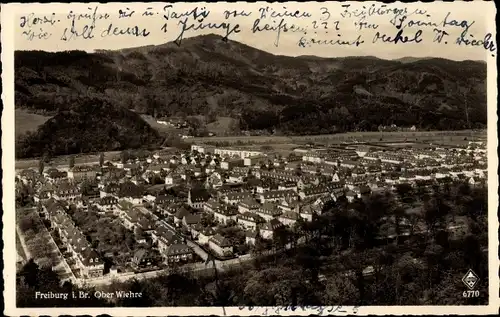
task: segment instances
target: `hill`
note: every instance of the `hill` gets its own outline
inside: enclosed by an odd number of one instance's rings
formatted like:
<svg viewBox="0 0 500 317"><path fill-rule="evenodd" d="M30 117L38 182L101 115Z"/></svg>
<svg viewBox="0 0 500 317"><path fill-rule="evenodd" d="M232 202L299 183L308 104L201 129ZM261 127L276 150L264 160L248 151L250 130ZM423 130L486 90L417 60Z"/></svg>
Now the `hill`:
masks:
<svg viewBox="0 0 500 317"><path fill-rule="evenodd" d="M77 103L72 104L73 110L61 110L53 117L40 126L36 132L28 132L17 139L16 148L16 157L20 158L44 156L49 156L118 150L141 147L145 144L157 144L162 141L157 131L153 129L137 114L124 108L114 106L102 100L82 97Z"/></svg>
<svg viewBox="0 0 500 317"><path fill-rule="evenodd" d="M291 57L274 55L235 41L223 42L217 35L206 35L185 39L180 47L173 43L111 51L99 51L93 54L77 51L53 53L30 51L17 51L15 58L16 80L16 106L47 115L54 115L59 111L73 109L72 97L76 94L89 95L98 100L104 100L115 106L155 117L201 115L237 118L241 130L264 130L280 132L284 134L319 134L349 131L373 131L380 125L416 126L420 129L452 130L483 127L486 123L486 63L470 61L459 62L436 58L414 59L405 58L402 62L369 57L323 58L312 56Z"/></svg>

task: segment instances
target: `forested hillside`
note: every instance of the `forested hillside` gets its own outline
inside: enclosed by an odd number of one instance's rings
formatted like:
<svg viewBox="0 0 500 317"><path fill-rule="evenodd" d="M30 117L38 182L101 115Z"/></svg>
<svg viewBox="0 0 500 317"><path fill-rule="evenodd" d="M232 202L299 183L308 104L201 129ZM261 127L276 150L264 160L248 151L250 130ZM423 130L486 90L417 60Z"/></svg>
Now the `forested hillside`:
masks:
<svg viewBox="0 0 500 317"><path fill-rule="evenodd" d="M72 110L79 105L78 99L82 96L109 103L114 106L157 117L168 116L200 115L233 117L239 120L241 130L266 130L288 134L307 134L330 133L359 130L375 130L381 125L415 126L420 129L437 129L448 130L485 127L486 121L486 63L471 61L459 62L433 58L390 61L371 57L325 58L310 56L291 57L274 55L234 41L224 42L217 35L206 35L186 39L180 48L172 43L113 51L100 51L92 54L78 51L52 53L37 51L18 51L15 56L16 78L16 107L29 109L40 114L53 115L63 110Z"/></svg>
<svg viewBox="0 0 500 317"><path fill-rule="evenodd" d="M137 114L127 109L112 105L105 100L80 97L70 103L71 107L59 110L55 116L40 126L36 132L29 132L17 138L16 147L16 157L20 158L29 157L48 156L103 151L120 150L130 148L138 148L147 145L157 144L162 141L157 131L153 129Z"/></svg>

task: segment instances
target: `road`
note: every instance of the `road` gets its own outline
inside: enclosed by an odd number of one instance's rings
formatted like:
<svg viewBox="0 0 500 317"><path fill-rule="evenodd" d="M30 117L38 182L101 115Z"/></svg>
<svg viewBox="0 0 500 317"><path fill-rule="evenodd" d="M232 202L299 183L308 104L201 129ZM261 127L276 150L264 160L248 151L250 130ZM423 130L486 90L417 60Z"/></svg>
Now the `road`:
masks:
<svg viewBox="0 0 500 317"><path fill-rule="evenodd" d="M73 282L77 280L71 269L53 238L49 231L36 211L33 207L35 218L38 220L42 227L44 231L44 236L49 242L52 247L52 254L55 255L56 261L59 263L52 269L57 272L60 270L63 271L59 274L69 276L69 278L65 278L70 280Z"/></svg>
<svg viewBox="0 0 500 317"><path fill-rule="evenodd" d="M53 266L53 270L57 272L62 278L63 281L68 279L74 282L76 278L70 268L52 237L50 233L36 211L36 208L25 208L31 210L34 216L34 220L38 222L42 231L36 234L44 241L48 242L49 247L51 248L50 253L45 255L57 264ZM34 258L27 243L26 244L26 239L19 227L19 225L16 225L16 233L19 237L19 241L26 257L28 259ZM34 261L38 263L37 259Z"/></svg>
<svg viewBox="0 0 500 317"><path fill-rule="evenodd" d="M457 131L412 131L390 132L352 132L333 134L302 136L246 136L196 137L183 140L188 143L219 142L235 142L240 141L246 143L248 142L253 143L291 143L299 141L317 141L327 139L331 141L342 141L350 139L360 139L366 141L370 139L378 141L380 137L386 140L403 140L405 139L412 140L416 138L421 142L425 139L434 140L440 140L446 137L455 137L459 139L472 134L475 136L486 136L486 131L459 130Z"/></svg>
<svg viewBox="0 0 500 317"><path fill-rule="evenodd" d="M31 254L26 244L24 235L22 234L18 225L16 225L16 233L19 239L19 241L20 243L26 259L26 261L32 258Z"/></svg>
<svg viewBox="0 0 500 317"><path fill-rule="evenodd" d="M63 163L60 164L54 163L50 164L45 165L45 170L46 170L52 167L56 168L59 170L64 171L68 171L69 169L69 164ZM15 171L18 172L28 168L38 168L38 163L28 164L23 164L19 166L18 165L16 161L16 167ZM97 161L93 162L79 163L76 165L80 166L87 165L94 165L100 163Z"/></svg>

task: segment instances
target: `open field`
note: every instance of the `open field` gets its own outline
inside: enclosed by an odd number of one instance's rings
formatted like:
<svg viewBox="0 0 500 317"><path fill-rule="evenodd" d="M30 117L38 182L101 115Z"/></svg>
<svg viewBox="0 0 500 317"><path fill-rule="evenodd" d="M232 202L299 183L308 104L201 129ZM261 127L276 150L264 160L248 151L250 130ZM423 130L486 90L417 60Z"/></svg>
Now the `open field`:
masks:
<svg viewBox="0 0 500 317"><path fill-rule="evenodd" d="M75 155L75 165L91 165L99 163L99 159L100 153L94 154L87 154ZM16 160L15 168L19 170L29 168L37 168L39 163L39 159L37 158L30 159ZM46 164L46 168L50 168L52 166L56 166L61 167L69 165L69 156L59 156L51 159L50 163ZM105 161L109 161L117 159L120 157L120 151L111 151L107 152L104 152L104 157Z"/></svg>
<svg viewBox="0 0 500 317"><path fill-rule="evenodd" d="M274 144L316 142L330 143L353 142L421 142L423 141L447 144L453 144L457 142L469 141L473 139L486 138L486 132L480 131L460 130L462 131L428 131L406 132L354 132L324 135L298 136L252 136L202 137L186 139L185 141L191 143L209 143L222 142L232 144Z"/></svg>
<svg viewBox="0 0 500 317"><path fill-rule="evenodd" d="M231 123L234 119L227 117L218 117L217 121L207 124L206 125L207 131L215 134L216 135L225 135L230 132L230 128ZM172 134L187 133L187 129L176 129L175 127L163 125L158 123L151 115L140 115L151 127L155 129L161 134ZM194 116L198 119L204 124L205 116Z"/></svg>
<svg viewBox="0 0 500 317"><path fill-rule="evenodd" d="M15 133L16 137L29 131L36 131L38 127L44 123L52 117L48 116L45 116L28 112L27 110L21 109L15 109Z"/></svg>
<svg viewBox="0 0 500 317"><path fill-rule="evenodd" d="M461 130L463 131L433 131L411 132L357 132L328 135L304 136L231 136L223 137L219 136L211 137L185 139L184 141L188 143L198 144L207 143L225 143L219 146L231 145L234 146L244 145L247 147L258 150L273 151L285 155L290 152L295 148L309 142L321 143L334 145L344 142L369 142L373 144L387 145L391 143L403 142L407 143L416 142L432 142L437 144L450 145L466 145L470 140L482 141L486 141L486 132ZM75 164L79 165L88 164L97 164L99 161L99 153L93 154L83 154L75 156ZM35 168L38 166L38 158L31 159L16 160L16 169ZM61 156L52 159L46 167L54 166L63 167L68 165L69 156ZM119 159L120 151L105 152L105 161Z"/></svg>
<svg viewBox="0 0 500 317"><path fill-rule="evenodd" d="M230 128L231 122L233 122L235 119L228 117L218 117L216 122L211 123L207 124L207 130L219 136L225 135L230 132Z"/></svg>
<svg viewBox="0 0 500 317"><path fill-rule="evenodd" d="M169 133L179 133L181 130L173 127L160 124L151 116L142 114L141 117L144 120L154 129L156 129L160 134Z"/></svg>

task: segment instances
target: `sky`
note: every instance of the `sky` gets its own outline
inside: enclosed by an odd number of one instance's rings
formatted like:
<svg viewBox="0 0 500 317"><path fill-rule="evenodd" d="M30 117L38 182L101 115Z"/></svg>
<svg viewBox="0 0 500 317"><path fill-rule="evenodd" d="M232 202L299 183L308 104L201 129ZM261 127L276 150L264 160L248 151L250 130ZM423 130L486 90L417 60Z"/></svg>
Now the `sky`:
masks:
<svg viewBox="0 0 500 317"><path fill-rule="evenodd" d="M314 2L271 4L263 2L251 3L173 3L171 8L164 10L166 3L86 4L55 4L7 5L2 9L2 19L5 24L12 23L16 26L9 30L16 50L43 50L48 51L77 50L93 51L97 49L118 49L150 45L157 45L175 40L181 32L180 19L174 17L198 7L198 13L203 6L211 13L200 23L220 26L223 22L231 28L238 24L240 32L231 34L228 38L277 55L314 55L322 57L361 56L369 55L387 59L395 59L408 56L419 57L439 57L457 60L485 60L493 54L480 45L475 47L455 44L456 39L466 29L466 39L483 39L487 33L495 34L494 20L496 8L492 2L479 1L475 3L468 2L398 3L388 4L385 9L380 2L352 2L347 9L351 17L341 5L346 3L318 3ZM281 21L281 17L270 18L269 13L273 10L279 14L298 11L311 17L287 17L283 20L288 26L295 25L301 32L281 32L276 46L278 31L251 32L256 19L260 28L267 24L274 27ZM423 32L417 39L420 43L384 43L383 39L394 38L398 30L390 21L396 16L405 16L403 35L412 40L419 29ZM353 17L355 9L369 8L373 4L381 10L393 9L392 14L372 15ZM148 37L129 35L109 35L108 28L112 32L116 26L122 31L131 30L136 26L148 33ZM86 25L94 25L91 39L73 36L70 40L73 17L75 17L74 30L80 33ZM211 33L225 35L224 30L206 29L202 31L189 30L184 32L184 38ZM432 30L436 27L450 34L439 43L434 42L436 33ZM251 13L247 18L243 16L224 18L224 10ZM331 45L337 39L353 43L358 39L365 42L359 45ZM271 7L266 17L260 17L259 8ZM185 25L200 24L190 15ZM119 17L119 10L126 13L135 12L129 17ZM77 19L77 14L87 14L88 18ZM94 12L103 19L91 20ZM170 14L169 21L164 20L163 14ZM38 39L45 34L51 34L47 39ZM152 12L151 16L143 16L144 11ZM360 31L359 23L365 23L365 27ZM161 30L167 21L167 32ZM63 36L66 28L66 40L61 40ZM408 13L396 15L404 10ZM306 43L304 48L299 43Z"/></svg>

